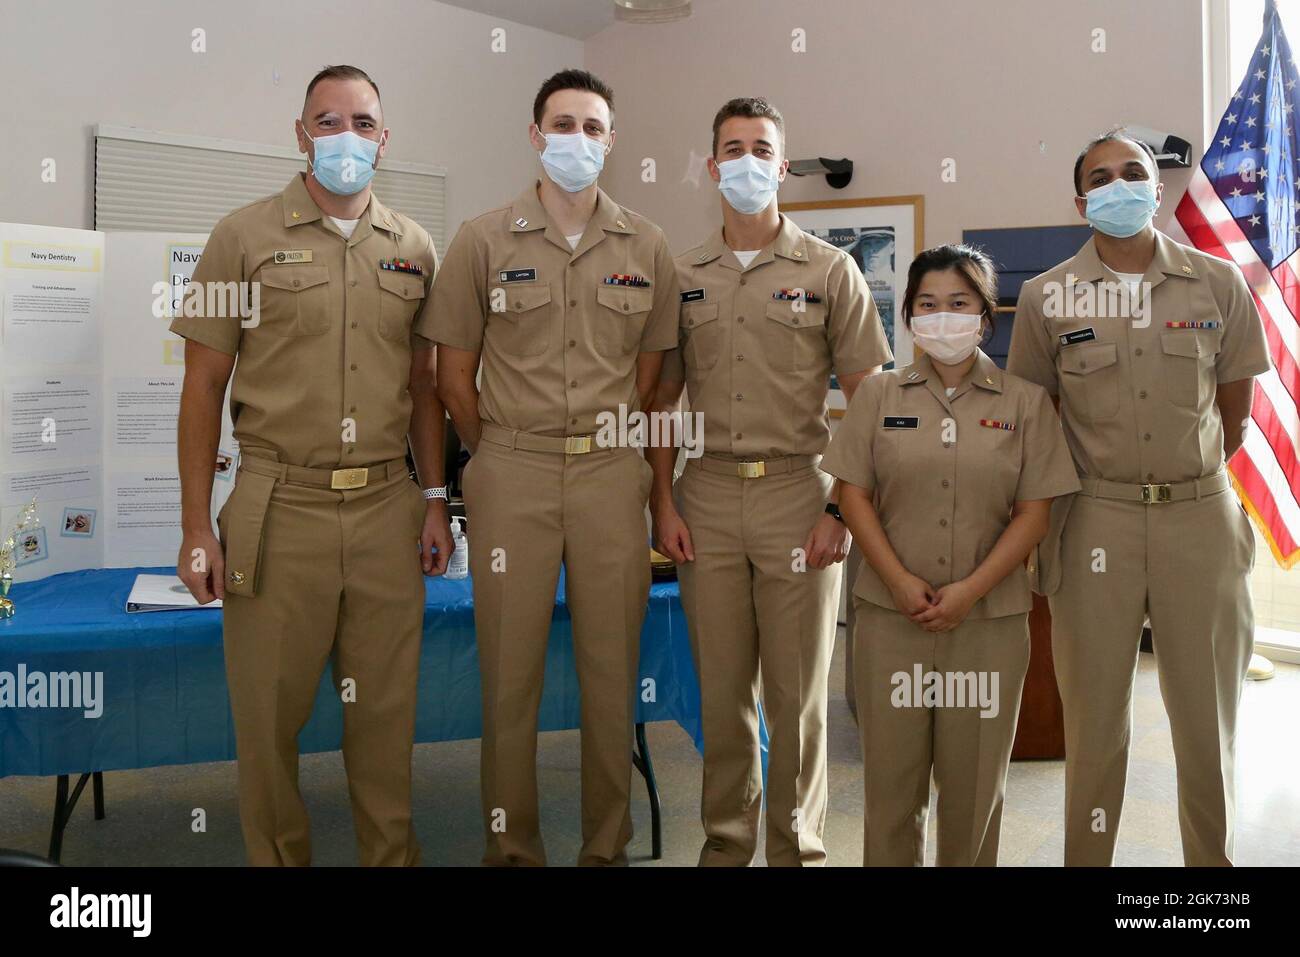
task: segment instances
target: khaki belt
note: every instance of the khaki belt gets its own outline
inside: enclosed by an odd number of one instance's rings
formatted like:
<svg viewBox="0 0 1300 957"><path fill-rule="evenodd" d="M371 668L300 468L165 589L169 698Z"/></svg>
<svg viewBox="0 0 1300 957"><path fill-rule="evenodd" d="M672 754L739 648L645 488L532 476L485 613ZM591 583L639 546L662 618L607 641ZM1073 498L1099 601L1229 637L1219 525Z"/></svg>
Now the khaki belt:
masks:
<svg viewBox="0 0 1300 957"><path fill-rule="evenodd" d="M819 457L814 455L794 455L759 461L739 461L706 456L696 459L688 459L688 467L693 465L709 473L737 476L743 479L754 479L777 474L787 474L815 464L819 461Z"/></svg>
<svg viewBox="0 0 1300 957"><path fill-rule="evenodd" d="M1081 475L1082 494L1108 499L1138 502L1145 504L1158 504L1197 499L1224 491L1231 485L1226 471L1220 471L1214 475L1184 482L1160 484L1140 484L1120 483Z"/></svg>
<svg viewBox="0 0 1300 957"><path fill-rule="evenodd" d="M410 474L405 458L362 467L331 469L303 467L281 463L256 450L242 450L240 468L261 475L275 477L280 481L289 484L339 490L351 490L365 487L371 482L377 482L403 474Z"/></svg>
<svg viewBox="0 0 1300 957"><path fill-rule="evenodd" d="M483 422L481 428L481 439L506 448L574 455L602 451L608 451L619 446L598 446L595 435L571 436L546 436L508 429L491 423Z"/></svg>

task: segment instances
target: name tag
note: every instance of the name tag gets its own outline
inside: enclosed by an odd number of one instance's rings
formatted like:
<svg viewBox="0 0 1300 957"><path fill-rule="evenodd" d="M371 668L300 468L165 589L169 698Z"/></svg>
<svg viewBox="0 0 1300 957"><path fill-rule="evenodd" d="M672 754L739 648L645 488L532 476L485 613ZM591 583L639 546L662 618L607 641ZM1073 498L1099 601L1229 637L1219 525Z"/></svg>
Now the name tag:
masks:
<svg viewBox="0 0 1300 957"><path fill-rule="evenodd" d="M273 257L275 264L286 264L309 263L313 261L313 251L309 249L301 249L297 250L278 250L274 251Z"/></svg>
<svg viewBox="0 0 1300 957"><path fill-rule="evenodd" d="M680 297L683 304L693 302L704 301L706 297L706 290L703 288L681 291Z"/></svg>
<svg viewBox="0 0 1300 957"><path fill-rule="evenodd" d="M535 281L537 277L537 269L531 268L525 268L500 271L499 281L503 283L508 283L526 281Z"/></svg>
<svg viewBox="0 0 1300 957"><path fill-rule="evenodd" d="M1066 346L1094 340L1096 339L1095 331L1091 326L1087 328L1071 331L1059 336L1059 341L1062 346Z"/></svg>
<svg viewBox="0 0 1300 957"><path fill-rule="evenodd" d="M882 428L887 429L917 429L919 426L919 416L884 416L882 423Z"/></svg>

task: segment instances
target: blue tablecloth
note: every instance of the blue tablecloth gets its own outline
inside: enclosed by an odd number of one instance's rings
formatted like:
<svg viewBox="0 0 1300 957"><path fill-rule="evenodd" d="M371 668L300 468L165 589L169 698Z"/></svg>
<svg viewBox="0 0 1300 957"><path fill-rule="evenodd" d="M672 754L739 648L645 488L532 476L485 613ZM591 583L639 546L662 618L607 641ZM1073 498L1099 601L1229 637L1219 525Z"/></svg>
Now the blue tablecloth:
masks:
<svg viewBox="0 0 1300 957"><path fill-rule="evenodd" d="M28 673L103 672L103 715L88 719L80 709L0 706L0 776L65 774L235 759L235 743L223 661L219 610L127 614L123 609L137 572L174 573L174 568L76 571L13 587L17 616L0 622L0 671L16 677L22 664ZM417 742L469 739L481 736L480 686L470 580L426 579L426 603L419 683ZM676 582L653 585L642 635L640 676L654 680L653 695L643 689L638 696L638 721L675 720L702 747L698 688ZM540 723L541 730L570 729L579 726L579 701L570 622L561 580L549 641ZM302 752L338 750L342 733L342 706L326 671L313 716L299 738Z"/></svg>

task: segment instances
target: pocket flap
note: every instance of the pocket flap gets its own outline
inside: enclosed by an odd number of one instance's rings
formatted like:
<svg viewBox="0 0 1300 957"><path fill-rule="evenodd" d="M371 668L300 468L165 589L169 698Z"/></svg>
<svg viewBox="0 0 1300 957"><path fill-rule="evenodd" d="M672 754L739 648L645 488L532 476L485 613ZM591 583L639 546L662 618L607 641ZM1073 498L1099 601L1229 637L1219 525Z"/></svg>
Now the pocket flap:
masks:
<svg viewBox="0 0 1300 957"><path fill-rule="evenodd" d="M507 311L515 313L526 312L548 304L551 300L551 291L548 284L540 286L514 287L505 290Z"/></svg>
<svg viewBox="0 0 1300 957"><path fill-rule="evenodd" d="M1193 332L1174 332L1161 333L1163 351L1165 354L1191 358L1198 358L1211 354L1211 350L1207 348L1201 337Z"/></svg>
<svg viewBox="0 0 1300 957"><path fill-rule="evenodd" d="M795 309L798 300L774 300L767 303L765 316L793 329L823 328L825 324L825 312L821 304L804 304L802 310Z"/></svg>
<svg viewBox="0 0 1300 957"><path fill-rule="evenodd" d="M231 594L247 597L255 597L260 559L263 544L265 519L276 478L241 469L236 479L236 486L224 509L226 590Z"/></svg>
<svg viewBox="0 0 1300 957"><path fill-rule="evenodd" d="M622 314L632 314L648 312L652 304L652 292L651 288L611 285L602 285L597 288L597 303Z"/></svg>
<svg viewBox="0 0 1300 957"><path fill-rule="evenodd" d="M317 266L274 267L260 271L259 281L265 286L292 292L298 292L329 281L328 266Z"/></svg>
<svg viewBox="0 0 1300 957"><path fill-rule="evenodd" d="M416 300L424 298L426 294L425 285L422 277L405 274L390 270L379 270L377 274L379 284L382 288L399 296L405 300Z"/></svg>
<svg viewBox="0 0 1300 957"><path fill-rule="evenodd" d="M719 315L719 307L717 302L712 303L703 303L683 307L680 325L688 330L717 319Z"/></svg>
<svg viewBox="0 0 1300 957"><path fill-rule="evenodd" d="M1115 343L1102 342L1066 347L1060 354L1060 366L1062 372L1084 375L1092 373L1115 364L1118 360Z"/></svg>

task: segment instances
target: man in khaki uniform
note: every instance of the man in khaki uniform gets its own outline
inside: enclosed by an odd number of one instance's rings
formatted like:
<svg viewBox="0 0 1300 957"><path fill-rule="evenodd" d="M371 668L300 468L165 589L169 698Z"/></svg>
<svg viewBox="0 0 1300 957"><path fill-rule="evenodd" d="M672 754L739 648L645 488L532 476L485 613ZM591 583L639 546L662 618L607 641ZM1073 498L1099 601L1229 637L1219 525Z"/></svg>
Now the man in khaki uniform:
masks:
<svg viewBox="0 0 1300 957"><path fill-rule="evenodd" d="M538 820L536 737L546 649L561 564L572 621L582 718L582 865L626 864L630 836L631 756L640 632L651 578L644 512L651 470L636 448L600 440L603 417L638 411L651 400L664 353L677 342L678 297L671 256L660 228L614 202L595 184L606 153L613 143L612 92L598 78L578 69L550 77L536 96L530 138L547 174L509 203L464 224L451 244L433 293L433 305L416 330L439 343L439 388L459 434L474 452L464 477L483 702L482 791L487 865L544 865L545 855ZM482 391L475 385L481 359Z"/></svg>
<svg viewBox="0 0 1300 957"><path fill-rule="evenodd" d="M1249 520L1231 492L1224 461L1239 448L1250 411L1254 376L1270 368L1263 327L1243 277L1235 265L1169 240L1150 221L1161 195L1154 160L1144 145L1117 131L1088 144L1075 166L1076 206L1094 227L1093 236L1075 257L1025 284L1019 299L1008 368L1055 395L1083 490L1066 509L1058 505L1040 563L1041 591L1050 596L1055 666L1066 716L1066 865L1111 865L1124 795L1130 737L1132 690L1144 617L1149 617L1161 689L1171 726L1177 770L1183 856L1188 865L1231 864L1233 847L1234 745L1238 704L1253 641L1253 612L1247 584L1255 550ZM1142 292L1140 300L1106 293Z"/></svg>
<svg viewBox="0 0 1300 957"><path fill-rule="evenodd" d="M387 143L377 89L362 70L327 67L309 85L298 134L312 170L294 176L283 192L236 210L215 226L192 278L192 302L170 328L187 340L179 440L184 535L177 570L200 602L223 598L225 656L238 753L240 816L250 864L305 865L311 862L309 820L298 789L298 734L311 714L326 661L344 701L344 751L362 865L411 865L420 859L410 812L410 775L424 591L421 573L441 573L452 550L445 503L412 485L405 460L408 437L421 476L441 487L443 412L434 392L432 344L411 331L436 269L436 251L423 228L373 198L367 182ZM224 393L237 355L230 409L242 455L234 490L218 518L220 542L211 533L210 498ZM259 284L251 316L201 308L209 291L228 283Z"/></svg>
<svg viewBox="0 0 1300 957"><path fill-rule="evenodd" d="M700 683L704 745L701 865L749 865L755 854L763 793L757 711L761 675L764 711L770 730L766 858L770 865L821 865L826 859L822 837L827 802L826 747L827 682L838 613L839 569L849 545L830 478L816 467L829 436L827 396L832 370L850 397L864 377L892 359L865 279L849 255L807 234L777 210L776 191L787 170L782 115L764 100L745 98L728 102L716 115L710 174L722 190L723 227L707 241L676 258L682 299L681 346L666 363L655 411L675 409L685 385L693 413L703 417L704 455L688 461L682 480L673 488L675 448L653 448L649 454L656 471L652 505L657 548L675 560Z"/></svg>

